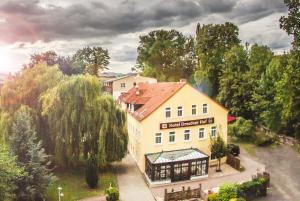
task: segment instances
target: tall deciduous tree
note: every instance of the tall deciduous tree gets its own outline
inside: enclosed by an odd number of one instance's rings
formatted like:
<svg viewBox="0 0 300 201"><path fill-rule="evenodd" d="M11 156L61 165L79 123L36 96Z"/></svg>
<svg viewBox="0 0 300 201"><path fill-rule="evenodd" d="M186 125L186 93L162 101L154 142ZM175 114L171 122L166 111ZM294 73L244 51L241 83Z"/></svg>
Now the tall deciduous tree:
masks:
<svg viewBox="0 0 300 201"><path fill-rule="evenodd" d="M199 22L196 31L196 49L199 62L199 66L197 71L201 71L206 73L201 73L202 75L206 75L210 81L212 85L212 89L211 93L214 98L219 92L219 79L222 73L222 67L224 59L224 54L234 46L240 43L238 36L238 27L230 22L226 22L225 24L214 24L216 25L211 24L200 26Z"/></svg>
<svg viewBox="0 0 300 201"><path fill-rule="evenodd" d="M245 50L243 46L235 46L229 51L225 54L224 59L223 70L222 75L220 79L220 91L218 95L218 99L225 107L230 108L231 113L237 116L242 116L248 119L252 119L252 115L249 103L249 100L251 100L251 93L252 87L249 81L249 75L247 72L249 71L248 60L248 54L246 50Z"/></svg>
<svg viewBox="0 0 300 201"><path fill-rule="evenodd" d="M57 161L60 165L72 166L76 165L82 155L85 159L89 153L98 154L101 165L105 162L111 162L110 159L114 160L122 158L126 152L127 142L127 133L125 129L125 115L118 109L112 98L101 95L101 85L96 77L87 75L80 75L71 77L63 81L56 87L50 90L42 96L41 100L43 109L43 113L49 120L52 130L52 135L56 142L55 150ZM111 147L108 152L105 151ZM124 118L119 118L120 116Z"/></svg>
<svg viewBox="0 0 300 201"><path fill-rule="evenodd" d="M50 182L52 176L51 171L48 167L49 163L41 142L37 140L36 133L33 123L29 108L25 106L21 106L19 110L15 113L12 128L12 132L10 136L10 147L11 151L17 158L17 162L18 166L23 167L26 174L18 179L15 183L17 188L15 189L16 199L14 200L23 201L28 201L33 200L40 201L44 200L45 196L46 190Z"/></svg>
<svg viewBox="0 0 300 201"><path fill-rule="evenodd" d="M109 58L108 50L101 47L87 47L77 51L73 57L73 59L74 63L82 67L86 73L91 74L89 75L99 76L100 71L105 70L103 69L108 69L107 66L108 66L110 57Z"/></svg>
<svg viewBox="0 0 300 201"><path fill-rule="evenodd" d="M183 34L175 30L168 31L164 30L155 30L157 31L152 31L146 35L140 36L140 40L138 49L137 68L146 76L156 77L160 81L178 81L182 78L189 79L193 73L196 66L196 61L194 51L194 42L192 38L184 36Z"/></svg>

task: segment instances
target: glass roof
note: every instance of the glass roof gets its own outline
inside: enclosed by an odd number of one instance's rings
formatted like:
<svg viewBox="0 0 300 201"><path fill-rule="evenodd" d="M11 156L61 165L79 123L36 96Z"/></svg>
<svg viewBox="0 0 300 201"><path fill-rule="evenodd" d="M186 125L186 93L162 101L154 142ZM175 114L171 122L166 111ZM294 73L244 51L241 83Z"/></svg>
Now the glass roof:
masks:
<svg viewBox="0 0 300 201"><path fill-rule="evenodd" d="M207 158L208 156L202 152L200 150L191 148L192 149L186 149L173 151L161 152L152 154L148 154L147 157L152 164L158 164L172 162L178 162L182 161L198 159Z"/></svg>

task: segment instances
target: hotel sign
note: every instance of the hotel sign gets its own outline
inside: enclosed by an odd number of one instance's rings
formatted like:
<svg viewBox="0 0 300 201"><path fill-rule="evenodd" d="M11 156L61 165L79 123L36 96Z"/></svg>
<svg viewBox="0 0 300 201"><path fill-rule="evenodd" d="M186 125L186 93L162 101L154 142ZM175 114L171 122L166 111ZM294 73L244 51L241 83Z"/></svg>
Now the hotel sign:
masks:
<svg viewBox="0 0 300 201"><path fill-rule="evenodd" d="M212 124L214 123L214 117L210 117L210 118L199 119L186 121L175 122L163 123L160 124L160 129L168 129L184 127L197 126L199 125Z"/></svg>

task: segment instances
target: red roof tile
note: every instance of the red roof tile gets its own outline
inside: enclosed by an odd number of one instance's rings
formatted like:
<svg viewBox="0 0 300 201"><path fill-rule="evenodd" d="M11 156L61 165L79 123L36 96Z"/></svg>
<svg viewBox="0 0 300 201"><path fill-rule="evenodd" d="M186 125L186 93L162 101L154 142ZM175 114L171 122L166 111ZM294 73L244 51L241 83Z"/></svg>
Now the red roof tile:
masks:
<svg viewBox="0 0 300 201"><path fill-rule="evenodd" d="M134 112L133 115L136 119L140 121L144 119L154 111L177 92L180 89L187 83L183 82L160 82L158 83L140 83L135 87L132 88L127 92L121 95L119 99L123 102L133 104L143 104L143 106Z"/></svg>

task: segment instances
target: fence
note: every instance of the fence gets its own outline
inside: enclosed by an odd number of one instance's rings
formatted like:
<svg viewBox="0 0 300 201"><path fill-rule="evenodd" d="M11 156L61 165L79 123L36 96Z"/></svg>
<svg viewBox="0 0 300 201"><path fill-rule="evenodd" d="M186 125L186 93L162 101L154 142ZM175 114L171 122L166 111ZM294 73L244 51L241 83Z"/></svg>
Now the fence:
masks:
<svg viewBox="0 0 300 201"><path fill-rule="evenodd" d="M237 170L240 170L240 159L236 157L235 158L232 154L228 154L226 161L226 163L230 165L232 167Z"/></svg>
<svg viewBox="0 0 300 201"><path fill-rule="evenodd" d="M199 184L199 187L195 189L191 189L189 186L186 190L185 187L184 188L183 186L181 191L174 191L172 188L171 192L167 192L167 189L165 189L164 201L174 201L190 199L196 198L194 199L201 198L201 184Z"/></svg>

